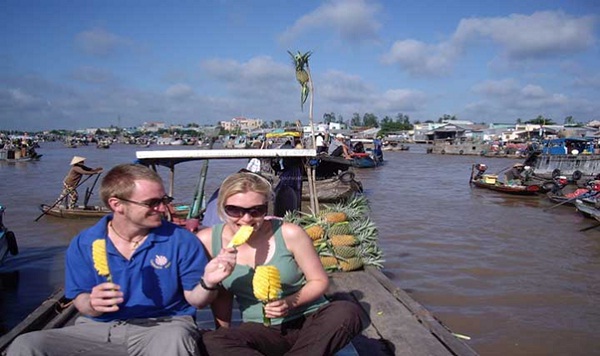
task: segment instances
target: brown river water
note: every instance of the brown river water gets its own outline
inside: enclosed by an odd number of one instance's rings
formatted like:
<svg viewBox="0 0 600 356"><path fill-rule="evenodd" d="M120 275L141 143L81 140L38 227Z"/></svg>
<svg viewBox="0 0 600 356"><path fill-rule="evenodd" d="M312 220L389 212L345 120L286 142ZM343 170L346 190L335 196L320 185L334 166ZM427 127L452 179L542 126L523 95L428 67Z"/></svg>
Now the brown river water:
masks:
<svg viewBox="0 0 600 356"><path fill-rule="evenodd" d="M379 228L381 246L385 254L384 274L428 309L454 332L469 336L468 344L482 355L600 355L600 229L580 230L596 223L579 215L572 207L561 206L548 210L553 204L542 196L516 197L468 186L471 164L482 163L489 165L488 173L498 172L516 162L510 159L426 154L426 146L414 145L409 151L385 152L386 166L356 171L373 209L371 215ZM43 143L38 153L43 154L41 161L15 164L0 163L0 203L6 206L5 224L16 233L20 249L19 256L9 256L0 270L0 335L14 326L62 284L64 251L70 240L79 230L90 225L91 221L59 219L45 216L34 222L40 214L39 203L53 203L59 193L72 155L87 157L86 165L109 168L118 163L132 162L139 147L115 144L107 151L92 146L67 149L58 143ZM177 169L175 201L190 202L201 166L197 162L183 164ZM209 195L226 176L244 166L246 161L211 161L206 189ZM79 190L81 198L94 179L89 179ZM99 203L98 195L94 193L90 203Z"/></svg>

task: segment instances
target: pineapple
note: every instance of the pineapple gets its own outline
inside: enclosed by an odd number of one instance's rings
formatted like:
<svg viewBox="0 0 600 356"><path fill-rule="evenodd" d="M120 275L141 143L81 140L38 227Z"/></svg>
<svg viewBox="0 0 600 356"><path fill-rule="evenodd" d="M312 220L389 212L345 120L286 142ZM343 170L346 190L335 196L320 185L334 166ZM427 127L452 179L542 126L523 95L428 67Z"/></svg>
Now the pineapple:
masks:
<svg viewBox="0 0 600 356"><path fill-rule="evenodd" d="M342 222L347 220L347 215L345 212L337 211L325 211L322 215L326 222L335 224L336 223Z"/></svg>
<svg viewBox="0 0 600 356"><path fill-rule="evenodd" d="M110 272L107 259L106 246L106 239L98 239L93 242L92 247L92 254L94 266L100 276L106 277L108 282L112 282L112 278Z"/></svg>
<svg viewBox="0 0 600 356"><path fill-rule="evenodd" d="M320 225L316 224L309 226L305 228L305 230L309 237L314 241L322 239L325 235L325 230Z"/></svg>
<svg viewBox="0 0 600 356"><path fill-rule="evenodd" d="M359 241L358 240L354 235L350 235L348 234L346 235L335 235L331 236L330 241L332 246L353 246L357 245Z"/></svg>
<svg viewBox="0 0 600 356"><path fill-rule="evenodd" d="M301 87L301 108L303 111L303 106L307 99L310 90L308 84L310 80L310 75L308 71L309 66L308 61L312 53L310 51L303 54L299 50L296 55L289 51L288 51L294 63L296 74L296 78Z"/></svg>
<svg viewBox="0 0 600 356"><path fill-rule="evenodd" d="M346 258L350 258L355 257L357 252L355 247L349 246L333 246L332 250L333 250L334 255L337 257Z"/></svg>
<svg viewBox="0 0 600 356"><path fill-rule="evenodd" d="M328 233L330 236L337 235L343 235L350 234L350 225L347 221L343 221L341 222L335 223L329 228Z"/></svg>
<svg viewBox="0 0 600 356"><path fill-rule="evenodd" d="M355 258L351 258L344 260L340 260L340 266L343 271L347 272L357 270L363 267L364 263L363 262L360 258L354 257Z"/></svg>
<svg viewBox="0 0 600 356"><path fill-rule="evenodd" d="M257 266L255 272L252 282L253 293L256 298L263 303L263 316L264 314L264 305L271 301L279 299L282 291L281 288L280 273L276 266L264 265L262 266ZM270 326L270 319L265 317L264 316L263 321L265 326Z"/></svg>
<svg viewBox="0 0 600 356"><path fill-rule="evenodd" d="M319 257L323 266L325 270L337 270L338 268L338 260L333 256L329 256L321 255Z"/></svg>
<svg viewBox="0 0 600 356"><path fill-rule="evenodd" d="M235 248L245 243L250 237L253 232L253 227L249 225L242 225L234 235L233 237L227 246L227 248L235 247L233 248Z"/></svg>

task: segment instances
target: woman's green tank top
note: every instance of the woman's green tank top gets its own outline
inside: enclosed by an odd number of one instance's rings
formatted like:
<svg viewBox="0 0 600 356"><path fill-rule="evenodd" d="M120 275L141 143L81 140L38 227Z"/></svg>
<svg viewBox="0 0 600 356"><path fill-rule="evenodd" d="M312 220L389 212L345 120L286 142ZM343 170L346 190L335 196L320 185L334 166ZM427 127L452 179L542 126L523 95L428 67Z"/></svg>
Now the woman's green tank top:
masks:
<svg viewBox="0 0 600 356"><path fill-rule="evenodd" d="M254 274L254 269L247 265L236 264L235 268L231 275L222 282L224 288L233 293L239 306L243 321L262 323L263 319L262 303L255 298L252 289L252 281ZM304 276L291 253L286 247L281 230L282 221L273 219L271 222L275 238L275 252L271 259L264 265L272 265L278 268L280 273L282 288L282 298L295 293L304 285L306 281ZM313 302L293 309L286 317L271 319L271 325L277 325L295 319L301 316L309 314L315 311L322 305L328 302L323 296ZM223 224L213 225L212 238L212 255L217 256L222 247L222 240Z"/></svg>

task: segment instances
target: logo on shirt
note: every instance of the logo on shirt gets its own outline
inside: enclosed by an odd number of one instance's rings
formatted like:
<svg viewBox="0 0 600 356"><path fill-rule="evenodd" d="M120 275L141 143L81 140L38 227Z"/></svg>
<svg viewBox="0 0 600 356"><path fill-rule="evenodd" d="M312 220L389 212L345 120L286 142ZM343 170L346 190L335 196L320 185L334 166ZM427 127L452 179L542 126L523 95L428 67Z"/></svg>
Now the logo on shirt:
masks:
<svg viewBox="0 0 600 356"><path fill-rule="evenodd" d="M150 262L152 266L156 269L162 269L169 268L171 264L171 263L166 256L158 255L156 255L154 259Z"/></svg>

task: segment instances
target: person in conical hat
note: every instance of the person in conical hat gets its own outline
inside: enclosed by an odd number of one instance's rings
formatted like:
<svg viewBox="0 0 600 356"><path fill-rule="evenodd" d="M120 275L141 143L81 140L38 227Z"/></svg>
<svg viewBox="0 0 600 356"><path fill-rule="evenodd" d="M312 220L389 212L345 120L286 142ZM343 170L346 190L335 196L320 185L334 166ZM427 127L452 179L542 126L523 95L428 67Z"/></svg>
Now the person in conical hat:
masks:
<svg viewBox="0 0 600 356"><path fill-rule="evenodd" d="M505 174L506 183L510 185L521 185L523 177L524 165L523 163L515 163L511 169Z"/></svg>
<svg viewBox="0 0 600 356"><path fill-rule="evenodd" d="M76 189L84 175L94 175L102 172L103 168L99 167L95 168L91 168L84 165L85 157L78 156L74 156L70 163L71 168L63 180L63 189L55 204L57 204L63 201L64 206L69 209L74 209L77 205L78 197L78 193Z"/></svg>

